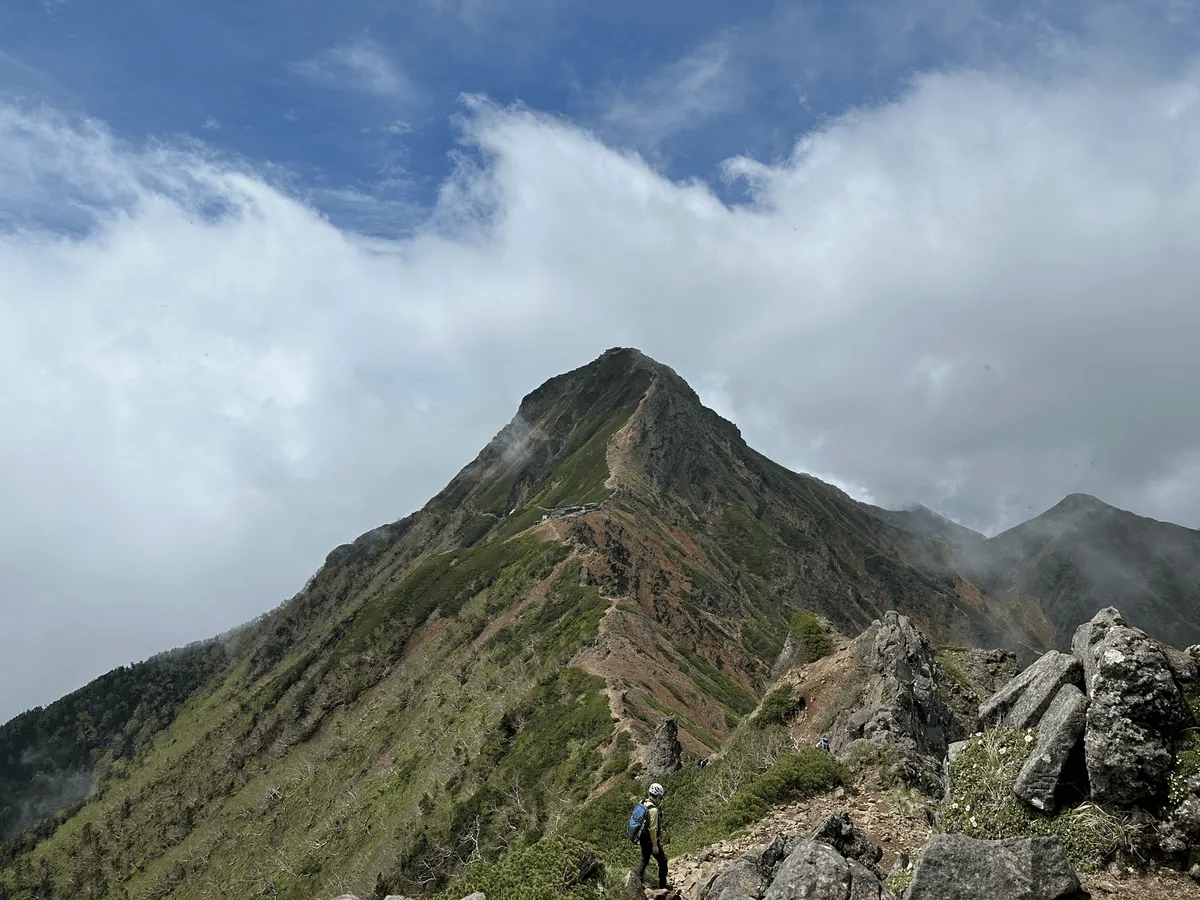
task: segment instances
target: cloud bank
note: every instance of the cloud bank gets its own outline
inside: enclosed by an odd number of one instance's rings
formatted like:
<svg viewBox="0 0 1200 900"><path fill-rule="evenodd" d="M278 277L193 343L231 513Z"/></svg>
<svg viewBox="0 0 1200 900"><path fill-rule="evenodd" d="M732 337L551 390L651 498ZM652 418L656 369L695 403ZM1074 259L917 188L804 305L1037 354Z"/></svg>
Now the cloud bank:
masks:
<svg viewBox="0 0 1200 900"><path fill-rule="evenodd" d="M424 227L402 241L369 240L338 230L283 185L200 144L130 147L98 124L8 102L0 108L0 473L1 679L6 685L0 719L53 699L110 667L241 623L295 593L334 545L419 507L510 420L521 396L549 376L584 363L612 345L633 345L675 368L739 424L751 444L786 465L833 479L886 506L919 501L972 526L993 531L1037 513L1078 489L1147 515L1200 527L1200 419L1192 411L1200 377L1200 273L1192 261L1200 229L1200 72L1191 68L1134 80L1036 77L970 70L922 75L896 101L850 112L804 136L781 162L729 159L723 173L746 187L752 201L730 208L703 182L676 183L565 120L472 99L464 124L465 152Z"/></svg>

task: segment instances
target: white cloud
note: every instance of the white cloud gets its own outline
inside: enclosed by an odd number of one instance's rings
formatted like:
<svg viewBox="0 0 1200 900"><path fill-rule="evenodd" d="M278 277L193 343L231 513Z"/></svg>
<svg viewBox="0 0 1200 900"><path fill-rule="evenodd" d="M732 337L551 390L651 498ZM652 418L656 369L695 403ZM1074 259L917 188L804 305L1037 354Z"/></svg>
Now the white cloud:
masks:
<svg viewBox="0 0 1200 900"><path fill-rule="evenodd" d="M409 77L388 53L368 37L361 36L339 43L312 58L293 64L291 71L328 86L349 88L382 97L410 100L416 97L417 92Z"/></svg>
<svg viewBox="0 0 1200 900"><path fill-rule="evenodd" d="M0 719L28 702L49 700L108 667L245 621L295 591L333 545L420 506L511 418L519 398L541 381L618 344L635 345L679 370L735 415L748 441L769 455L893 506L917 500L977 527L1002 527L1080 489L1143 513L1200 526L1200 419L1191 414L1200 371L1195 235L1200 232L1200 77L1193 69L1128 85L965 72L924 76L898 101L832 121L780 165L733 160L728 171L753 186L755 206L729 209L703 183L675 184L560 119L475 105L468 135L481 152L445 185L429 228L404 241L357 240L249 171L193 149L124 147L98 125L11 106L0 108L0 209L21 209L26 221L72 222L72 238L32 229L0 231L0 449L0 569L6 584L0 607L0 682L36 668L27 693L5 693Z"/></svg>
<svg viewBox="0 0 1200 900"><path fill-rule="evenodd" d="M734 51L729 38L723 37L707 42L637 83L611 88L602 101L604 108L601 119L606 131L643 149L654 151L666 140L728 111L743 98L746 87L743 70L730 64Z"/></svg>

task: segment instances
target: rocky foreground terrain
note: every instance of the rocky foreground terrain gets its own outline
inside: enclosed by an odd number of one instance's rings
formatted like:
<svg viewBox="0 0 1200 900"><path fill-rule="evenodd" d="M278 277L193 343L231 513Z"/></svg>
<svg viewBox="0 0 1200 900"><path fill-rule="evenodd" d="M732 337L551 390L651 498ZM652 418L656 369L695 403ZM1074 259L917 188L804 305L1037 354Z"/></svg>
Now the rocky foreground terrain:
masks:
<svg viewBox="0 0 1200 900"><path fill-rule="evenodd" d="M1106 608L1078 628L1069 653L1050 651L1020 672L1004 651L938 650L906 617L892 612L821 660L796 667L779 680L797 711L788 728L794 745L805 747L818 731L828 731L837 757L857 767L852 785L777 808L743 833L672 860L669 890L635 884L633 873L609 872L610 889L640 900L991 900L1083 900L1090 897L1173 900L1200 896L1200 645L1181 652L1128 625L1115 608ZM683 765L672 722L667 722L650 751L656 778ZM998 690L979 696L978 687L999 682ZM484 900L487 890L469 895L469 900Z"/></svg>

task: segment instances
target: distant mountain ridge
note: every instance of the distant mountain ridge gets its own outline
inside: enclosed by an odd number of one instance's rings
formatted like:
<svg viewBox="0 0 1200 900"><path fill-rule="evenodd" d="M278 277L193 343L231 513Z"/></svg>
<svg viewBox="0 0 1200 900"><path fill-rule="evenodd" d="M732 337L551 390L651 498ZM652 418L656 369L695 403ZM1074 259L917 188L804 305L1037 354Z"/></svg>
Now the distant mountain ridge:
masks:
<svg viewBox="0 0 1200 900"><path fill-rule="evenodd" d="M1055 627L1053 646L1066 647L1076 622L1090 618L1097 610L1118 604L1134 622L1156 638L1184 645L1200 642L1200 531L1143 517L1109 505L1092 496L1078 493L1069 495L1047 511L978 545L979 555L969 550L959 555L958 564L987 591L1002 598L1034 597Z"/></svg>
<svg viewBox="0 0 1200 900"><path fill-rule="evenodd" d="M0 853L0 886L10 865L37 862L99 898L135 888L147 896L202 897L213 891L300 899L333 884L334 871L360 885L377 874L400 894L435 882L469 823L477 842L529 833L547 812L584 799L637 760L662 715L677 715L681 743L695 753L712 753L770 688L798 611L814 612L845 634L859 634L889 610L899 610L938 642L1033 652L1064 645L1064 634L1126 588L1116 606L1148 632L1169 627L1173 644L1200 641L1196 595L1200 533L1145 520L1093 500L1069 499L1037 519L990 539L921 507L890 512L854 500L836 487L780 466L746 445L738 428L707 408L679 374L632 348L612 348L584 366L552 378L524 397L513 419L423 509L331 550L319 571L290 601L251 622L165 710L132 759L64 821ZM33 788L16 780L3 788L0 807L19 805ZM38 751L15 741L11 754ZM254 835L237 823L255 820Z"/></svg>

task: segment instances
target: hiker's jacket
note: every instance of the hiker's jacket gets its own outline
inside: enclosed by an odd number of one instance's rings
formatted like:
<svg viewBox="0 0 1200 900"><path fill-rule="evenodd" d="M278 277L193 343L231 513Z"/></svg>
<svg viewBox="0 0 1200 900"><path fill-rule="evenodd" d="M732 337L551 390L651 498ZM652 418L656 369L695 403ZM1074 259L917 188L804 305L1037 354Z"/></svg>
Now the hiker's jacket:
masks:
<svg viewBox="0 0 1200 900"><path fill-rule="evenodd" d="M658 852L661 848L661 833L662 815L659 807L652 798L647 798L644 802L648 809L645 833L649 835L653 851Z"/></svg>

